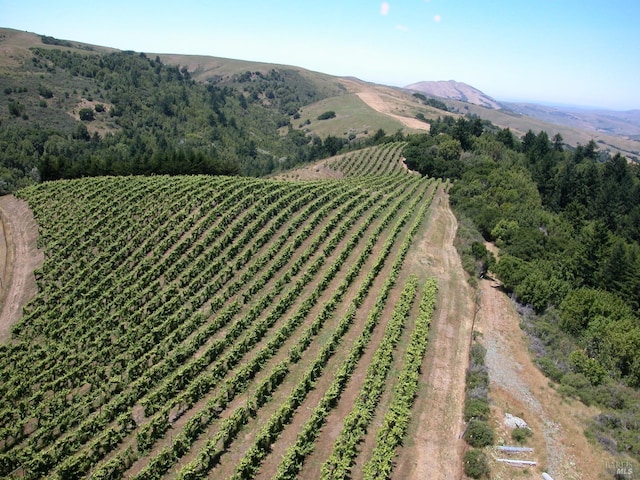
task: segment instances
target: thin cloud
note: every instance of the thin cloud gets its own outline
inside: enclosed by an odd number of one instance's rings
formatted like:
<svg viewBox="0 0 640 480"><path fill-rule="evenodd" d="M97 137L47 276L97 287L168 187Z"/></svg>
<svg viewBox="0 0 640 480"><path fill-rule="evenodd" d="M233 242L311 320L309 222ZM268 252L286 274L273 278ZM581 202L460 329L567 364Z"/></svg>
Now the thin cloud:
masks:
<svg viewBox="0 0 640 480"><path fill-rule="evenodd" d="M441 15L437 14L433 17L434 22L438 23L441 22L442 19Z"/></svg>
<svg viewBox="0 0 640 480"><path fill-rule="evenodd" d="M381 15L385 16L386 15L389 13L390 7L389 3L388 2L384 2L381 4L380 11Z"/></svg>
<svg viewBox="0 0 640 480"><path fill-rule="evenodd" d="M408 32L409 30L410 29L406 26L401 24L397 24L399 25L396 25L396 29L403 32Z"/></svg>

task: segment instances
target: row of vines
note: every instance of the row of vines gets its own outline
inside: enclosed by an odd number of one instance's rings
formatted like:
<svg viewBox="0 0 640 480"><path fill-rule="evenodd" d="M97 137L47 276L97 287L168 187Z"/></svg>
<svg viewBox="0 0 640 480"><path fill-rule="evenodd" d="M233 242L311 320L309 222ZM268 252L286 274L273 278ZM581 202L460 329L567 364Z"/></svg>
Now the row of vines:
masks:
<svg viewBox="0 0 640 480"><path fill-rule="evenodd" d="M314 475L324 478L347 478L358 452L357 445L375 416L384 417L372 458L363 471L371 478L384 478L404 432L400 427L408 420L427 335L428 322L436 288L428 281L417 315L419 276L409 276L404 261L419 230L423 227L439 182L403 172L400 161L402 143L374 147L333 161L347 179L298 183L233 177L103 177L45 183L19 191L35 213L46 262L35 272L39 292L13 330L13 340L0 346L0 476L20 478L183 478L297 478L317 445L319 432L339 405L352 405L330 455ZM366 370L357 399L341 397L359 365ZM386 390L392 407L379 401ZM399 379L389 375L392 366L400 371ZM401 334L412 340L405 346Z"/></svg>

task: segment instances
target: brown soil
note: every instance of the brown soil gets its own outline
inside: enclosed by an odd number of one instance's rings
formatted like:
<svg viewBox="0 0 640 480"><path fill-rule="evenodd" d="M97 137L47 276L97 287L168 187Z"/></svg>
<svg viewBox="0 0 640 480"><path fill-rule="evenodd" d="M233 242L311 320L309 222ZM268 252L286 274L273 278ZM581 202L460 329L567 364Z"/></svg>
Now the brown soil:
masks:
<svg viewBox="0 0 640 480"><path fill-rule="evenodd" d="M457 220L449 208L448 195L440 188L433 201L431 215L412 260L414 268L426 276L435 276L438 280L439 290L436 307L430 329L430 341L423 365L418 396L414 405L415 417L410 426L404 448L400 451L393 477L399 479L458 479L462 473L461 458L465 443L459 438L464 428L462 419L465 376L473 312L471 289L468 285L458 256L453 244L457 228Z"/></svg>
<svg viewBox="0 0 640 480"><path fill-rule="evenodd" d="M407 115L407 111L404 107L407 103L403 93L396 89L389 87L379 86L371 87L362 82L353 81L342 77L341 82L349 91L356 94L363 102L376 111L393 118L399 121L409 128L419 130L429 131L430 125L412 116L412 114Z"/></svg>
<svg viewBox="0 0 640 480"><path fill-rule="evenodd" d="M333 169L325 159L309 166L288 171L275 176L272 178L279 180L294 180L298 181L309 180L340 179L344 177L344 175L341 171ZM331 157L331 160L338 159L341 157Z"/></svg>
<svg viewBox="0 0 640 480"><path fill-rule="evenodd" d="M10 339L10 330L12 325L20 319L23 306L38 293L33 269L40 267L44 259L43 251L37 249L37 240L38 234L36 222L26 202L11 195L0 197L1 232L0 237L0 342L4 342Z"/></svg>
<svg viewBox="0 0 640 480"><path fill-rule="evenodd" d="M413 129L429 131L430 126L429 124L415 118L408 117L393 113L390 104L375 89L366 89L357 93L359 98L370 107L378 112L391 117L401 122L408 127Z"/></svg>
<svg viewBox="0 0 640 480"><path fill-rule="evenodd" d="M480 307L475 328L483 334L482 342L487 349L486 364L489 369L490 383L490 398L492 406L492 422L497 434L498 443L514 445L510 430L504 426L504 414L509 413L524 419L533 431L533 436L527 444L535 450L520 459L536 461L537 465L524 470L491 461L492 477L497 479L524 478L539 479L542 472L548 472L553 478L572 479L593 479L606 478L605 468L613 459L599 447L589 442L584 434L585 420L597 413L595 409L586 407L581 402L564 399L550 386L549 381L535 366L528 348L528 341L519 324L519 316L513 304L494 279L484 279L479 284ZM504 458L508 456L497 451L490 454L493 458Z"/></svg>

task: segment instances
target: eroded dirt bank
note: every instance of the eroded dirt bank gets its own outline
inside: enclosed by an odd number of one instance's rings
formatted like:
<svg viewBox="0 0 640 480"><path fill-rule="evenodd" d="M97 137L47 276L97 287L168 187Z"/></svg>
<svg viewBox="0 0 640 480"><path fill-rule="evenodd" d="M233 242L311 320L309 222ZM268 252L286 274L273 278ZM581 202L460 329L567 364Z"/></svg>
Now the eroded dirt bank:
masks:
<svg viewBox="0 0 640 480"><path fill-rule="evenodd" d="M37 225L26 201L18 199L11 195L0 197L1 232L0 237L0 342L7 341L10 337L11 326L21 318L23 306L37 293L34 270L42 264L44 257L43 252L37 248L37 240L38 236Z"/></svg>

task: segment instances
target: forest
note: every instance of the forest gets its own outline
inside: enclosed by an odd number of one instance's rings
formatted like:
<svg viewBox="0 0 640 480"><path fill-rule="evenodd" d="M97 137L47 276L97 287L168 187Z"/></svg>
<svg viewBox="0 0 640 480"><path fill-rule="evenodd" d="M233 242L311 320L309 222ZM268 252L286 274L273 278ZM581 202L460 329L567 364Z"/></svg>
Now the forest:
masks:
<svg viewBox="0 0 640 480"><path fill-rule="evenodd" d="M57 49L34 48L33 58L20 69L21 75L0 77L0 146L4 155L0 173L0 195L42 180L102 175L161 174L235 174L261 176L336 153L347 141L331 136L325 139L306 137L304 133L291 128L289 120L301 106L322 99L322 93L294 71L245 72L225 81L214 79L207 84L195 82L185 67L164 65L158 57L150 60L144 53L118 52L108 54L80 53ZM47 37L42 42L50 45L53 41Z"/></svg>
<svg viewBox="0 0 640 480"><path fill-rule="evenodd" d="M463 224L470 221L482 236L462 248L463 263L472 276L497 275L507 291L520 305L524 328L531 336L531 344L541 370L559 385L559 390L588 404L597 404L606 410L594 420L589 433L613 451L626 451L639 458L640 446L636 425L640 417L640 405L637 390L640 385L640 245L640 168L618 154L612 156L600 150L595 142L571 147L563 143L562 136L529 131L519 140L507 129L501 129L477 118L444 117L433 123L430 134L409 137L405 152L406 164L425 175L455 179L451 192L451 203ZM501 253L497 261L484 247L482 240L494 241Z"/></svg>

